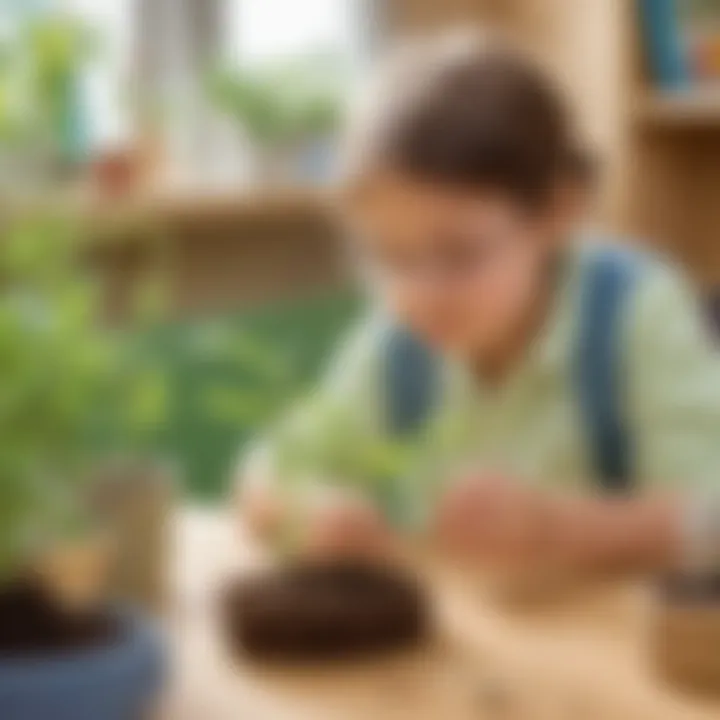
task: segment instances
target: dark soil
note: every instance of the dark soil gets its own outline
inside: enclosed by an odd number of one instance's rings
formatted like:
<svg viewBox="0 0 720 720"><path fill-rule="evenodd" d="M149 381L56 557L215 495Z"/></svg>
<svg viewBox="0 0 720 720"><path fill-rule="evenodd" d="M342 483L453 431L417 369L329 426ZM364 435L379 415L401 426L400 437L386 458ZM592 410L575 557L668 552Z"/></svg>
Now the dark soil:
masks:
<svg viewBox="0 0 720 720"><path fill-rule="evenodd" d="M0 587L0 662L9 658L16 658L59 655L65 652L91 648L111 643L120 631L117 623L106 613L100 610L86 611L71 611L61 607L39 587L31 582L23 581Z"/></svg>
<svg viewBox="0 0 720 720"><path fill-rule="evenodd" d="M223 611L226 633L235 650L256 657L284 659L323 659L377 654L417 644L429 634L431 624L429 603L425 593L415 578L394 569L356 562L319 562L293 565L230 584L225 593Z"/></svg>

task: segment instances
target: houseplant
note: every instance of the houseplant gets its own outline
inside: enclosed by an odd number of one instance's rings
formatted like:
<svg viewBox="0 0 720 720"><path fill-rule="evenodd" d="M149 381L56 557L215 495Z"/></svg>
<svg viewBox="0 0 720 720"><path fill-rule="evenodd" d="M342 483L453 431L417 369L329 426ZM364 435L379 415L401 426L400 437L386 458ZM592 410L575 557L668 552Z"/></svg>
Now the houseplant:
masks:
<svg viewBox="0 0 720 720"><path fill-rule="evenodd" d="M330 144L340 120L342 73L338 72L337 60L320 55L314 55L292 62L284 62L238 69L227 69L216 72L209 81L209 95L217 107L232 118L249 142L255 157L254 179L261 183L274 185L301 180L325 180Z"/></svg>
<svg viewBox="0 0 720 720"><path fill-rule="evenodd" d="M98 299L93 278L80 272L81 233L57 216L12 220L9 212L0 237L0 374L3 390L0 394L0 567L0 715L5 720L132 720L145 710L159 686L162 666L161 646L151 625L137 613L111 606L104 598L103 586L112 542L93 521L87 499L93 463L110 447L106 428L127 428L126 437L136 437L142 425L152 424L147 377L129 362L128 344L98 323Z"/></svg>
<svg viewBox="0 0 720 720"><path fill-rule="evenodd" d="M412 647L431 637L435 626L432 600L421 581L396 558L327 558L298 556L295 531L303 532L301 516L296 527L289 523L276 548L290 551L278 567L265 568L250 577L243 575L229 579L223 590L221 609L226 642L234 653L256 658L286 661L330 661L377 655ZM413 498L404 481L412 471L416 482L424 482L411 458L412 439L358 442L358 429L344 408L324 404L314 410L329 413L322 421L323 435L304 432L304 423L284 423L274 432L284 435L276 469L289 483L288 493L303 495L318 479L318 468L336 483L346 482L354 488L363 487L392 522L413 531L422 523L423 508ZM267 401L253 402L252 396L234 397L224 392L226 417L235 412L238 419L268 409Z"/></svg>
<svg viewBox="0 0 720 720"><path fill-rule="evenodd" d="M85 108L81 94L82 73L95 52L97 41L90 28L74 16L60 11L46 10L9 13L7 19L9 32L5 32L0 39L0 158L4 172L0 174L0 188L17 190L19 185L25 190L55 182L65 176L84 159L87 142Z"/></svg>

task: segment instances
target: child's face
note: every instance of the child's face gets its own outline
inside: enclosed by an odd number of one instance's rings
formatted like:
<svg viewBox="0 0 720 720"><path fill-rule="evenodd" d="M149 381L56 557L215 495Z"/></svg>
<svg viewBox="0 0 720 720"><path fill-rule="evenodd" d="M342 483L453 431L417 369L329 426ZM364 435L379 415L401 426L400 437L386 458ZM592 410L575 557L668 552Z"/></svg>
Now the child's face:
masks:
<svg viewBox="0 0 720 720"><path fill-rule="evenodd" d="M360 256L379 288L386 303L400 320L428 342L451 353L466 355L491 351L503 343L526 317L538 298L557 239L566 235L566 218L559 205L540 214L527 212L517 203L496 193L465 193L395 175L373 179L353 203L351 217L357 231Z"/></svg>

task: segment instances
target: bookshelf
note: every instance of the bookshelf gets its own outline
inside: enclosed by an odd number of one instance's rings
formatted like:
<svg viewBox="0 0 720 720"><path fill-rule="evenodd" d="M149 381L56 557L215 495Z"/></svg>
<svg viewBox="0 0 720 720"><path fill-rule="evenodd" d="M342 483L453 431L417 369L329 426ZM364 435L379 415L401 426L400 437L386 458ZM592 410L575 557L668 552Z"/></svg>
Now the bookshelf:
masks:
<svg viewBox="0 0 720 720"><path fill-rule="evenodd" d="M660 126L670 129L720 129L720 92L694 91L690 90L681 92L648 91L640 96L633 109L633 116L636 123L645 126Z"/></svg>
<svg viewBox="0 0 720 720"><path fill-rule="evenodd" d="M604 187L597 209L603 225L667 252L681 262L703 287L720 288L720 92L689 90L662 92L652 83L644 61L643 37L636 0L475 0L482 9L483 22L498 24L519 42L543 56L567 88L577 110L581 131L602 159Z"/></svg>
<svg viewBox="0 0 720 720"><path fill-rule="evenodd" d="M623 24L619 29L624 38L623 57L626 101L622 107L624 132L624 202L618 220L635 235L649 240L681 261L704 289L715 291L720 285L720 88L661 90L653 83L644 58L642 32L635 2L625 2L618 19Z"/></svg>
<svg viewBox="0 0 720 720"><path fill-rule="evenodd" d="M431 29L460 22L497 27L545 60L566 87L574 103L583 133L602 160L604 185L597 211L603 225L668 252L680 261L703 286L720 287L720 92L679 91L661 92L651 82L643 62L644 48L636 0L449 0L444 4L433 0L388 0L395 31Z"/></svg>

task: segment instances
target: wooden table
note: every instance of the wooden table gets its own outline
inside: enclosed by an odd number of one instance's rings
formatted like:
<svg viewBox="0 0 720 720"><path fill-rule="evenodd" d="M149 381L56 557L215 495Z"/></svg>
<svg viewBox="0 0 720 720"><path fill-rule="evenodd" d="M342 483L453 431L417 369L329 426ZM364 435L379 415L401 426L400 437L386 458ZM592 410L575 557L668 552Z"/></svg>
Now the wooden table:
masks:
<svg viewBox="0 0 720 720"><path fill-rule="evenodd" d="M197 511L184 513L179 522L175 605L171 610L172 634L176 648L176 679L166 715L173 720L323 720L476 720L496 718L535 720L718 720L720 705L711 706L673 693L653 676L644 649L643 599L638 591L623 589L565 606L555 612L511 617L490 605L470 582L456 582L437 568L431 571L441 618L441 636L432 645L414 652L372 663L311 669L267 667L231 660L219 639L212 605L219 583L231 573L245 571L262 561L219 512Z"/></svg>

